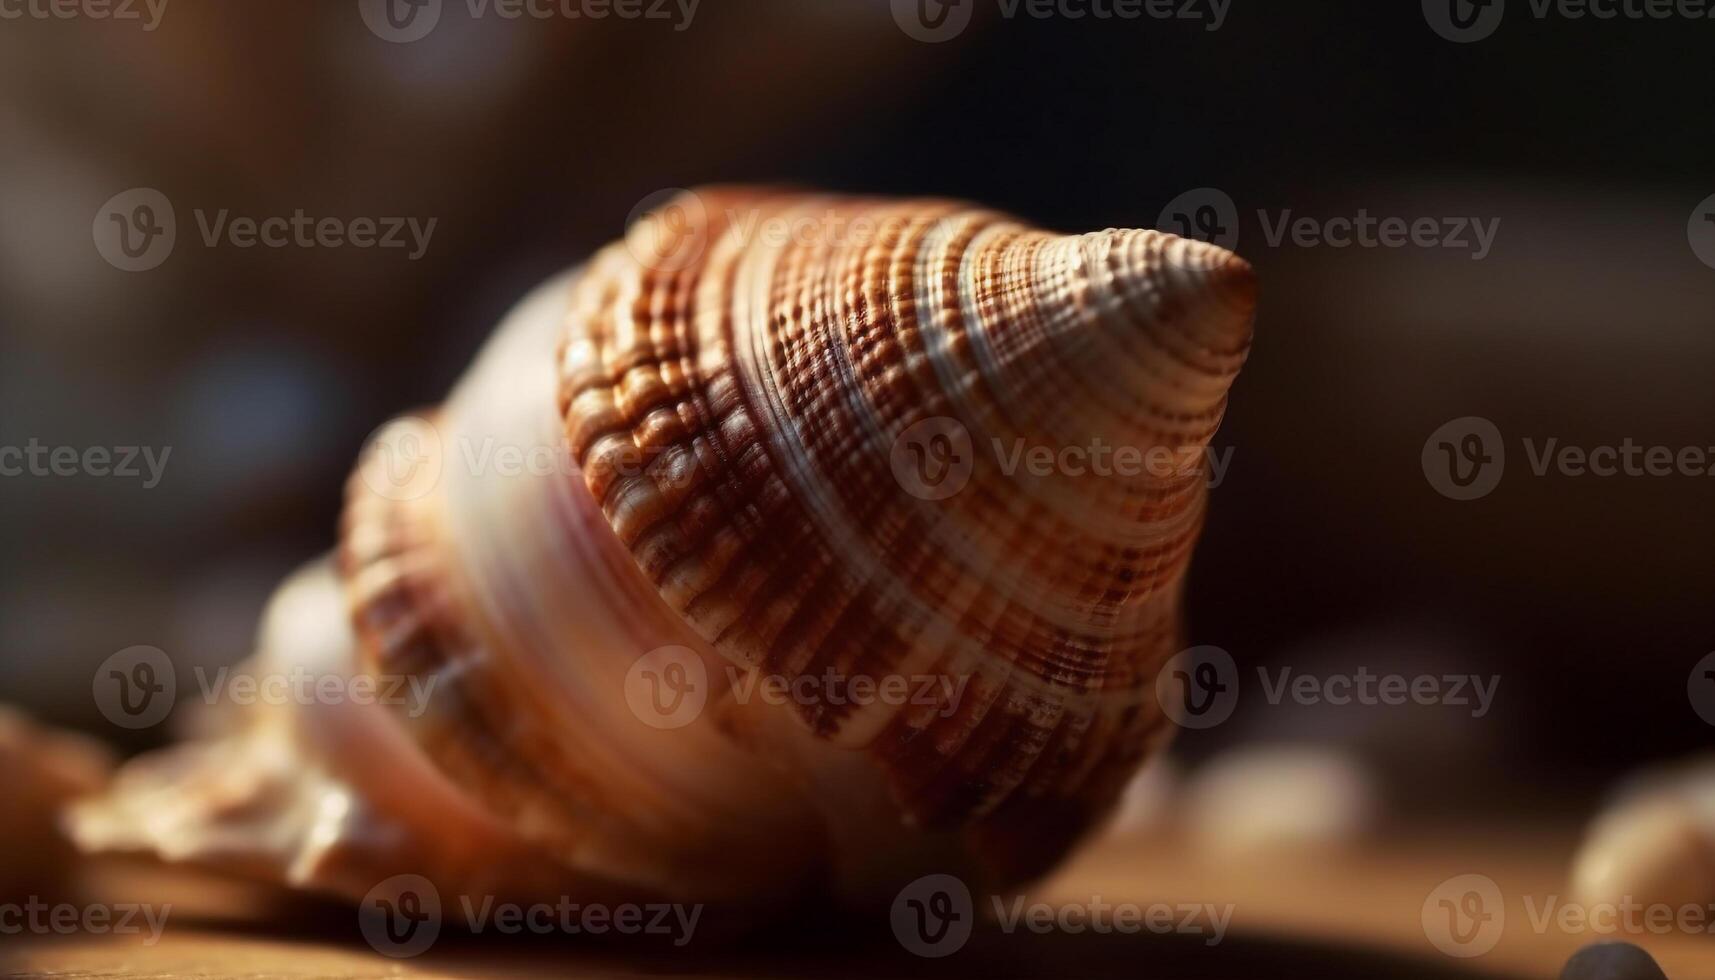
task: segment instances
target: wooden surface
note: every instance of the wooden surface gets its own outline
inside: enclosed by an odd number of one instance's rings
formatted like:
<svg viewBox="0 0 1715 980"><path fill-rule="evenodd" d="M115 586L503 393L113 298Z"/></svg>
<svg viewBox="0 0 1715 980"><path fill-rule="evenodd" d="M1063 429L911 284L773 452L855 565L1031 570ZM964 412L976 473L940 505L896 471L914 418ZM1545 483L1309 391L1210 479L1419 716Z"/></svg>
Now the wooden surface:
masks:
<svg viewBox="0 0 1715 980"><path fill-rule="evenodd" d="M682 949L562 936L501 939L445 933L425 955L399 961L368 948L350 909L300 901L283 903L246 887L140 869L106 869L96 875L83 901L174 903L162 939L150 946L136 936L0 936L0 970L7 976L46 977L865 977L983 977L1348 978L1555 977L1573 951L1597 939L1622 938L1650 949L1673 980L1715 979L1715 935L1614 935L1536 927L1529 910L1566 897L1562 873L1575 839L1567 834L1492 831L1481 833L1395 836L1342 855L1303 855L1290 860L1216 859L1174 840L1111 842L1093 848L1029 898L1052 905L1130 902L1232 906L1230 930L1218 945L1207 945L1207 936L1004 931L986 924L956 954L935 961L907 954L886 926L807 910L803 919L748 936L704 939ZM1505 923L1498 945L1482 956L1460 960L1438 952L1425 935L1423 902L1442 880L1468 873L1486 874L1502 889Z"/></svg>

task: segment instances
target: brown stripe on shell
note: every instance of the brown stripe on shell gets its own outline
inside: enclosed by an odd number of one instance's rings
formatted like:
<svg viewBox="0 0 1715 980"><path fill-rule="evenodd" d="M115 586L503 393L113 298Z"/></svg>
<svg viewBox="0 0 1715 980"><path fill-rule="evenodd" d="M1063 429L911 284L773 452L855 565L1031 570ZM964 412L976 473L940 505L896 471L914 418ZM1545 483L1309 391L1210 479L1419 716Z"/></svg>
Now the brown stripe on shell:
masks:
<svg viewBox="0 0 1715 980"><path fill-rule="evenodd" d="M404 858L442 887L515 900L538 887L610 905L620 895L746 906L799 902L817 888L885 906L905 881L933 872L957 874L979 891L1011 887L1048 869L1108 810L1138 763L1172 735L1152 683L1182 639L1181 591L1207 497L1200 452L1223 418L1228 388L1248 352L1254 288L1248 266L1221 250L1142 230L1060 237L958 202L878 200L716 187L673 202L688 223L649 224L519 303L436 414L386 428L349 481L338 562L356 636L304 614L264 631L266 660L433 683L423 710L295 705L252 715L240 740L203 754L172 792L195 805L207 774L250 751L304 780L239 781L240 797L216 800L199 847L249 849L289 876L313 853L349 869L383 869ZM893 470L892 449L910 426L942 416L962 426L974 448L967 485L944 500L915 497ZM1177 472L1103 476L1012 469L1008 447L1092 445L1188 449L1196 464ZM483 461L487 451L569 450L565 469L510 475ZM910 698L858 706L841 699L854 679L890 684L899 674ZM759 673L784 675L795 695L790 708L754 695ZM662 694L701 694L689 717L662 723ZM471 809L451 825L412 809L437 799ZM354 899L370 884L347 876L337 884Z"/></svg>
<svg viewBox="0 0 1715 980"><path fill-rule="evenodd" d="M1112 231L1067 239L950 202L808 197L719 189L681 202L682 212L706 219L687 240L699 253L644 265L636 241L604 251L578 287L561 367L566 427L593 493L642 570L709 643L737 663L786 677L927 674L972 679L954 713L812 701L800 710L812 729L845 745L873 745L914 817L957 822L1022 797L1111 796L1162 722L1150 685L1179 644L1179 585L1204 513L1203 471L1120 479L1009 475L988 448L992 441L1060 446L1101 437L1110 444L1201 450L1220 421L1227 388L1247 352L1254 291L1246 265L1220 250L1153 232ZM918 500L895 481L888 458L894 440L913 423L939 415L958 419L977 446L969 486L946 501ZM846 224L869 219L875 233L841 240L826 221L817 235L768 241L756 229L813 226L832 209ZM607 476L640 451L651 463L629 480Z"/></svg>
<svg viewBox="0 0 1715 980"><path fill-rule="evenodd" d="M753 899L793 887L820 841L808 831L807 810L768 767L728 773L714 792L678 793L635 760L650 758L644 740L683 734L652 732L626 714L618 677L643 648L640 638L664 635L658 617L671 617L600 524L553 523L533 528L595 565L611 559L613 568L584 568L578 580L595 601L636 627L631 642L595 647L576 633L557 633L547 648L531 648L496 620L521 611L484 605L473 589L480 575L534 573L530 565L493 569L472 566L473 551L453 532L445 510L451 503L445 476L420 496L401 492L376 473L409 421L383 431L350 482L339 559L366 667L375 674L414 677L434 692L419 715L392 703L393 715L442 772L530 841L592 880L623 881L656 896ZM619 663L612 687L596 682L591 695L619 705L618 720L581 717L556 700L554 670L603 657ZM733 765L743 750L723 743L712 751L705 732L702 741L673 743L691 770ZM711 674L709 722L717 723L725 680ZM424 456L417 464L432 472L468 461ZM424 440L422 449L439 450L457 438L448 426L444 435ZM499 594L520 602L527 597L502 584Z"/></svg>
<svg viewBox="0 0 1715 980"><path fill-rule="evenodd" d="M367 669L382 678L410 678L436 692L418 716L394 712L431 759L494 812L513 817L531 805L514 787L539 787L571 799L599 798L600 785L570 778L566 771L544 772L539 754L518 751L516 734L503 732L510 719L496 717L498 704L519 707L513 691L498 689L495 674L465 668L484 654L467 627L473 620L467 601L458 594L458 580L440 516L441 496L435 492L416 493L390 482L391 475L377 473L419 422L412 420L385 428L367 450L348 484L337 559ZM410 450L420 454L415 463L433 474L448 463L441 439L422 440ZM438 430L440 415L432 414L424 422ZM459 683L439 683L455 673Z"/></svg>

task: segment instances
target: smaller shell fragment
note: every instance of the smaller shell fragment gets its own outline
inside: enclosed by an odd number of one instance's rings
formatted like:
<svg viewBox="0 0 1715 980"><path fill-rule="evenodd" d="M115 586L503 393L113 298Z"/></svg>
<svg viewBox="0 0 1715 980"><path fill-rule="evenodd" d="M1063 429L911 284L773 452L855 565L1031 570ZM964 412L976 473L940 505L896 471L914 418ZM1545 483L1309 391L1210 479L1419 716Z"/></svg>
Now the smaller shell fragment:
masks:
<svg viewBox="0 0 1715 980"><path fill-rule="evenodd" d="M1582 902L1592 904L1632 902L1678 906L1687 904L1704 905L1715 899L1715 761L1706 760L1675 770L1651 772L1633 781L1593 823L1572 865L1572 889Z"/></svg>
<svg viewBox="0 0 1715 980"><path fill-rule="evenodd" d="M1371 776L1354 758L1335 750L1307 747L1265 747L1233 750L1213 760L1194 776L1187 791L1186 821L1201 848L1216 855L1267 858L1291 856L1309 849L1324 852L1353 844L1368 832L1377 813L1376 792Z"/></svg>
<svg viewBox="0 0 1715 980"><path fill-rule="evenodd" d="M1164 754L1152 758L1129 782L1121 797L1115 816L1108 829L1108 836L1115 838L1140 838L1163 832L1171 825L1182 778L1177 766Z"/></svg>
<svg viewBox="0 0 1715 980"><path fill-rule="evenodd" d="M0 773L5 773L6 790L0 793L0 898L35 890L52 890L61 885L70 866L72 852L59 827L61 809L75 797L95 792L106 783L113 764L110 754L97 743L80 736L43 728L13 709L0 707Z"/></svg>

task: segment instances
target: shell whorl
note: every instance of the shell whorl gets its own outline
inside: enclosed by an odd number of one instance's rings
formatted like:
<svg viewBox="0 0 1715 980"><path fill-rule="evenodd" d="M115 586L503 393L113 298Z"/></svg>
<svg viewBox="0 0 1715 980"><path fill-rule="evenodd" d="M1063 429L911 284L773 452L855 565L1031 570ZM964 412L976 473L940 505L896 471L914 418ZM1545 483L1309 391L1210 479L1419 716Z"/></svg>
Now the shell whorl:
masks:
<svg viewBox="0 0 1715 980"><path fill-rule="evenodd" d="M877 707L878 718L820 699L801 706L814 729L888 755L909 812L924 821L960 821L989 811L1009 796L1075 798L1094 780L1105 797L1162 721L1146 690L1178 644L1178 590L1206 497L1201 462L1176 474L1109 480L1052 474L1036 480L1005 474L996 445L1202 448L1213 434L1249 342L1255 288L1245 263L1213 247L1141 230L1058 237L958 204L708 192L673 206L702 224L676 231L678 248L702 250L694 261L661 249L663 231L645 225L598 257L576 288L560 373L570 446L613 529L670 605L727 658L774 675L968 675L972 688L950 716ZM973 442L970 483L946 500L926 500L902 486L889 461L911 425L952 418ZM766 229L794 230L768 242Z"/></svg>
<svg viewBox="0 0 1715 980"><path fill-rule="evenodd" d="M564 441L566 472L514 483L448 471L431 494L399 501L359 475L351 481L341 565L371 669L443 676L451 693L407 727L448 775L573 865L677 889L751 892L810 874L877 812L897 818L869 836L950 842L997 883L1041 872L1106 810L1140 760L1169 733L1152 684L1180 643L1181 584L1207 500L1203 455L1248 349L1255 294L1249 266L1215 247L1145 230L1059 237L957 202L847 198L721 187L679 197L534 301L529 326L505 330L433 423L439 433L472 435L500 427L522 442ZM658 732L623 715L625 670L661 644L682 645L709 664L711 711L686 729ZM934 702L852 704L827 684L799 687L791 725L734 704L722 666L784 678L955 679ZM1101 448L1167 452L1175 466L1120 473L1021 468L1022 452ZM957 448L957 492L927 492L899 468L923 430ZM739 880L707 863L717 851L749 869ZM885 807L846 805L874 789Z"/></svg>

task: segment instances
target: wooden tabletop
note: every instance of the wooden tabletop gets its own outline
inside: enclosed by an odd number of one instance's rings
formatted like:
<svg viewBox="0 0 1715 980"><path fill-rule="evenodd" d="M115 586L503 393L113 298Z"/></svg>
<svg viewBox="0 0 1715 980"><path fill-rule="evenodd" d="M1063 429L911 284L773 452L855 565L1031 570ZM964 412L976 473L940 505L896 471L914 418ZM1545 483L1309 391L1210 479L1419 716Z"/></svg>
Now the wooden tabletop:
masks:
<svg viewBox="0 0 1715 980"><path fill-rule="evenodd" d="M280 900L244 886L146 869L101 869L80 901L174 906L157 943L143 935L0 935L0 969L6 976L149 978L174 977L934 977L1353 978L1557 977L1568 956L1590 941L1621 938L1649 949L1673 980L1715 978L1715 935L1604 933L1565 918L1564 868L1575 840L1571 834L1489 829L1467 833L1402 834L1336 854L1305 853L1290 858L1214 857L1173 837L1101 843L1025 899L1024 908L1172 908L1171 920L1198 931L1071 932L1049 925L1044 933L985 921L952 955L930 960L907 952L886 923L853 922L848 915L806 910L803 919L751 934L696 942L681 948L566 936L507 938L442 931L429 951L403 960L381 955L365 943L355 913L337 906ZM1465 944L1442 921L1460 910L1500 921L1486 934L1474 918L1455 925ZM1499 891L1474 908L1467 875L1482 875ZM1217 941L1210 925L1231 916Z"/></svg>

